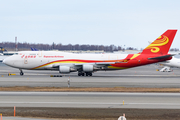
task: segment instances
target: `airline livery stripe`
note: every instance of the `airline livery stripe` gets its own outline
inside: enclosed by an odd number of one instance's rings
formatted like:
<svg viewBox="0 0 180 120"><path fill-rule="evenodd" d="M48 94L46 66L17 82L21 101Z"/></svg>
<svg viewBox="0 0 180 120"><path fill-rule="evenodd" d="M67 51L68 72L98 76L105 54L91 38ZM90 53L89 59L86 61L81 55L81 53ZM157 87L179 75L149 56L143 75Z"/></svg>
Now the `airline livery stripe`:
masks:
<svg viewBox="0 0 180 120"><path fill-rule="evenodd" d="M99 60L94 61L96 60L83 60L75 59L71 59L69 60L59 60L51 62L38 66L34 68L31 68L33 69L31 70L36 69L46 66L53 64L62 63L70 63L74 64L79 63L90 63L103 62L122 62L122 60L117 60L119 61L115 60L104 60L106 61L101 60L97 61Z"/></svg>

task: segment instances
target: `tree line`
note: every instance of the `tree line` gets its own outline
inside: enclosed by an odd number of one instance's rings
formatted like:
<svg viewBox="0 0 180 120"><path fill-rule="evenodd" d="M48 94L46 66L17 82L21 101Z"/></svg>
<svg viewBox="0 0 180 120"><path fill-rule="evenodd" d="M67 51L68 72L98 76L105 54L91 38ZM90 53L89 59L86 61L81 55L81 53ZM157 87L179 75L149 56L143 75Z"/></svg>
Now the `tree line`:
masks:
<svg viewBox="0 0 180 120"><path fill-rule="evenodd" d="M87 50L94 51L105 51L110 52L122 50L137 50L136 48L130 47L124 48L120 46L111 45L107 46L103 45L91 45L85 44L87 45L82 44L84 45L76 44L74 45L70 44L66 45L60 44L62 43L56 44L54 43L50 45L51 44L33 43L28 43L26 42L22 43L18 42L17 45L17 47L19 51L24 50L31 50L31 48L34 48L40 50L64 50L81 51L89 51ZM0 46L3 47L8 50L15 50L15 46L16 46L14 42L2 42L1 41Z"/></svg>
<svg viewBox="0 0 180 120"><path fill-rule="evenodd" d="M100 51L111 52L116 51L133 50L137 50L136 48L130 47L125 48L125 45L119 46L111 45L107 46L109 45L104 46L106 45L88 45L90 44L82 45L78 44L72 45L73 44L64 45L60 43L59 44L55 44L54 42L51 44L34 43L28 43L26 42L22 43L18 42L17 45L17 47L19 51L26 50L31 50L31 48L34 48L38 50L56 50L65 51L63 50L72 51L89 51L87 50L94 51ZM13 51L15 50L15 46L16 46L14 42L1 42L0 45L0 47L3 47L9 51ZM171 48L170 51L179 51L179 49L177 48ZM141 50L143 50L142 48Z"/></svg>

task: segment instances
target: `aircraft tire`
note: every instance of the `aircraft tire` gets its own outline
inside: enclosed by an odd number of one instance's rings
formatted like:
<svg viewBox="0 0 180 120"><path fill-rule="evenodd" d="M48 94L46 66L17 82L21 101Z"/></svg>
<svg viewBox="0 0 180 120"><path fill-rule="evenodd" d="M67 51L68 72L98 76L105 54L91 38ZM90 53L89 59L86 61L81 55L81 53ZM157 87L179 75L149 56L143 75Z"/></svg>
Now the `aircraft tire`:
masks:
<svg viewBox="0 0 180 120"><path fill-rule="evenodd" d="M86 76L92 76L92 73L90 72L86 72L86 74L85 72Z"/></svg>
<svg viewBox="0 0 180 120"><path fill-rule="evenodd" d="M22 72L20 72L20 75L23 76L25 74Z"/></svg>
<svg viewBox="0 0 180 120"><path fill-rule="evenodd" d="M78 76L81 76L83 74L79 73L78 72Z"/></svg>

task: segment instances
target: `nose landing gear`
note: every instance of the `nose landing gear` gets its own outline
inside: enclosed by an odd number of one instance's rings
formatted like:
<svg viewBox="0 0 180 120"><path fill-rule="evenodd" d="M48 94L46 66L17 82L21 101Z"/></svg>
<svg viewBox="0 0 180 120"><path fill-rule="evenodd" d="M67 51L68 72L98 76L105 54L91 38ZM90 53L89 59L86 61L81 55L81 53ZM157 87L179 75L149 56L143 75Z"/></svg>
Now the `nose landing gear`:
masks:
<svg viewBox="0 0 180 120"><path fill-rule="evenodd" d="M24 74L22 70L20 68L20 75L23 76Z"/></svg>

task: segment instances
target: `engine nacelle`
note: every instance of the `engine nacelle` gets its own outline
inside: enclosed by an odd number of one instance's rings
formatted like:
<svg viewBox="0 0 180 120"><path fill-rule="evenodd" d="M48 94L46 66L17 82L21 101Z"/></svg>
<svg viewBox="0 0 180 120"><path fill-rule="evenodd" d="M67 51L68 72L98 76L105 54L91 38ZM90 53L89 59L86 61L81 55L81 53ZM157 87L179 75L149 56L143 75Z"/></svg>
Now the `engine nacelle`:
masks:
<svg viewBox="0 0 180 120"><path fill-rule="evenodd" d="M83 65L83 67L82 67L84 72L93 72L93 65Z"/></svg>
<svg viewBox="0 0 180 120"><path fill-rule="evenodd" d="M68 66L59 66L59 73L70 73L70 67Z"/></svg>

